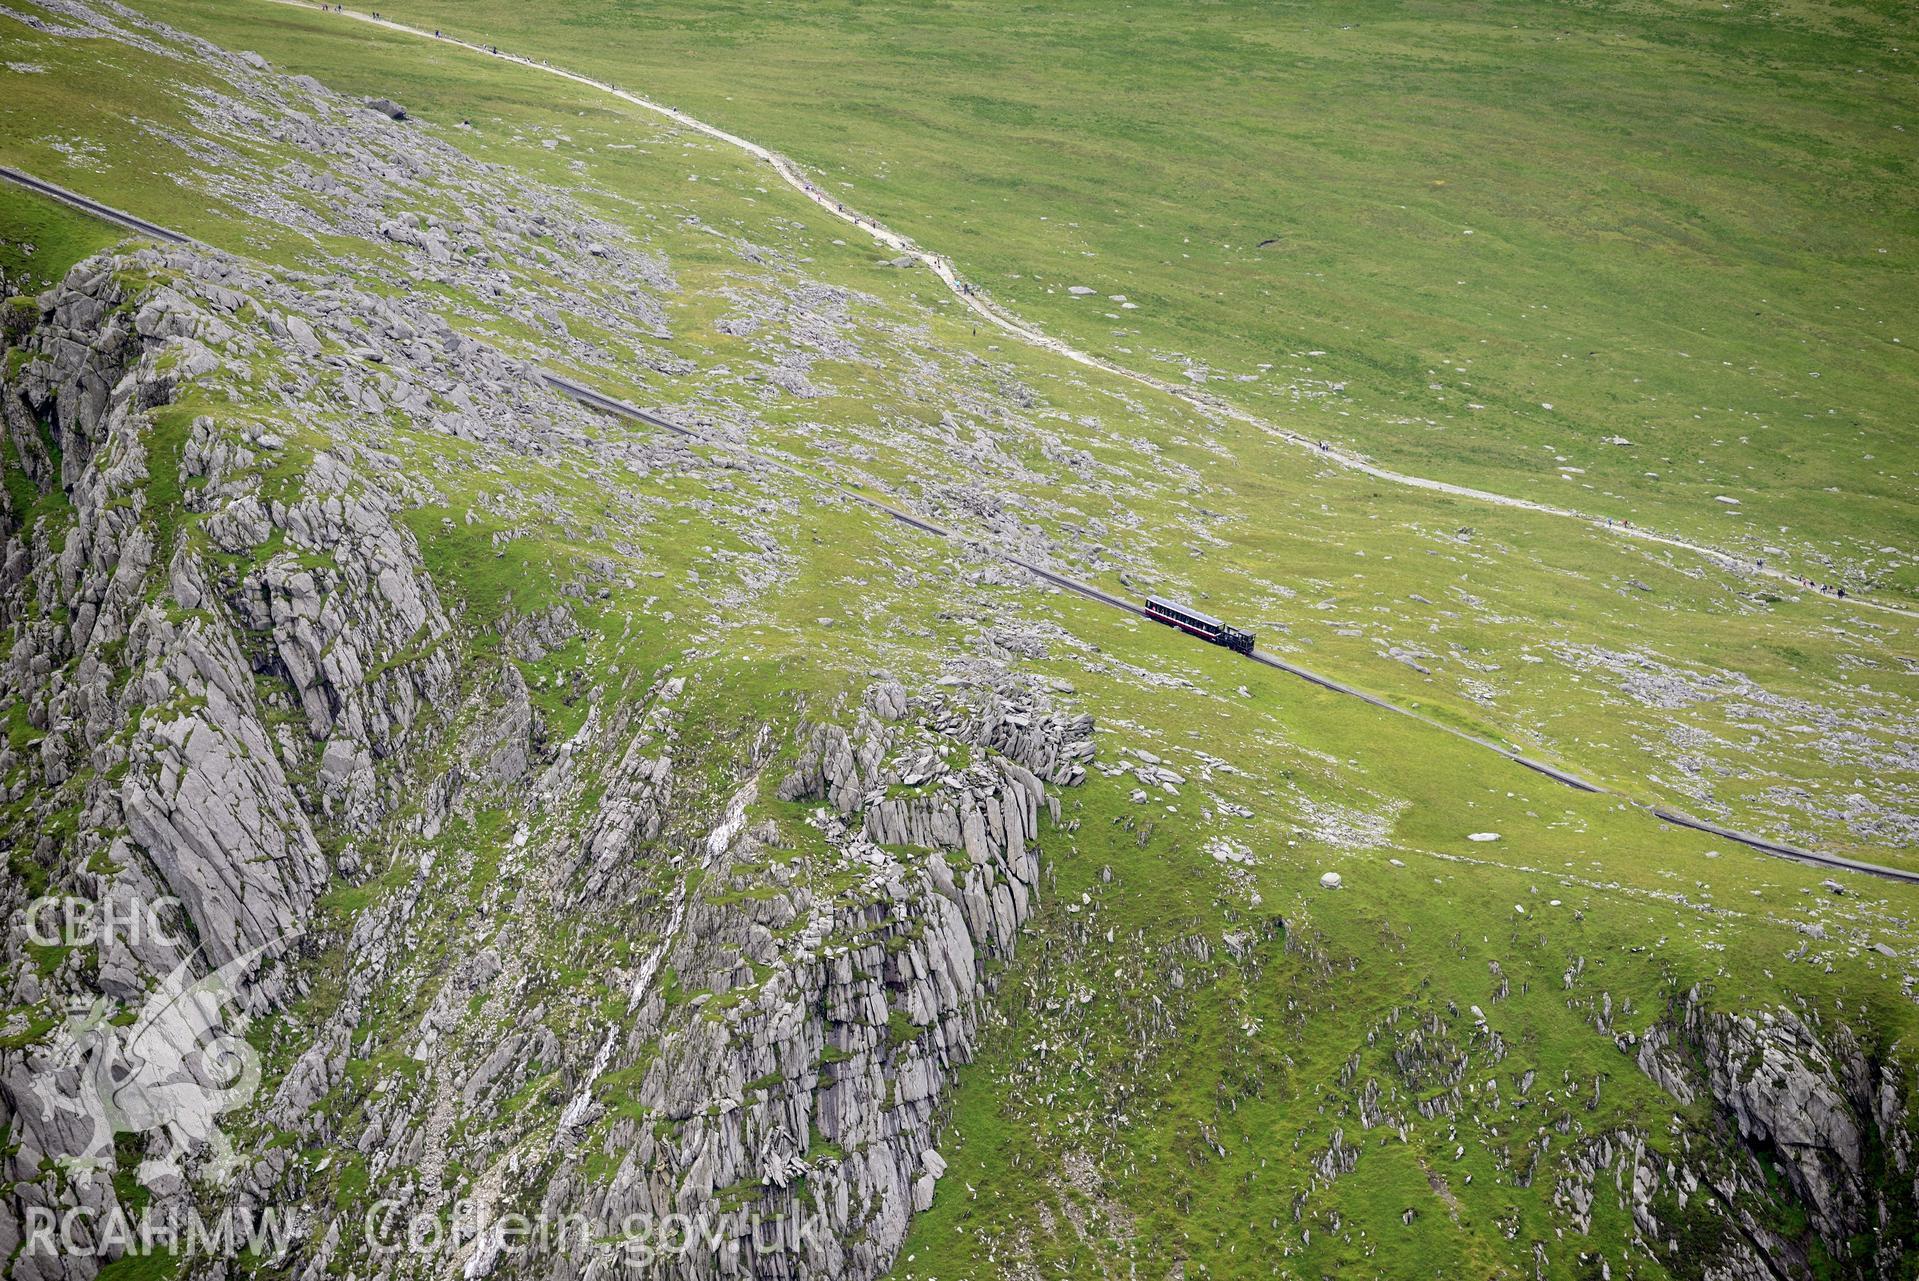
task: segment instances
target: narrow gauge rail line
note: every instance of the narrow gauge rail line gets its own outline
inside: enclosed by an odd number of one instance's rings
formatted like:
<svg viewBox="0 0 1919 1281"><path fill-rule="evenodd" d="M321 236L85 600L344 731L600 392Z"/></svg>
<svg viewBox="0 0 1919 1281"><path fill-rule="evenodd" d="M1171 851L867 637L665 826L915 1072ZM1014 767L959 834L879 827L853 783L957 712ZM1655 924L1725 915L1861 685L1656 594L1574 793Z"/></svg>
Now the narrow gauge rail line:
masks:
<svg viewBox="0 0 1919 1281"><path fill-rule="evenodd" d="M200 244L190 237L135 216L8 166L0 166L0 178L19 186L73 207L117 226L172 244Z"/></svg>
<svg viewBox="0 0 1919 1281"><path fill-rule="evenodd" d="M1257 648L1246 656L1252 661L1299 678L1327 690L1406 717L1465 740L1572 789L1591 794L1620 795L1605 787L1571 772L1524 755L1495 742L1298 665ZM1668 808L1621 797L1661 822L1725 839L1771 855L1811 865L1868 874L1919 885L1919 873L1822 853L1723 827ZM549 385L591 408L654 425L690 438L714 443L704 435L557 374L541 371ZM1135 616L1146 617L1141 606L1098 587L1005 552L992 553L1046 583ZM957 542L973 542L954 531L907 512L858 489L830 481L826 483L843 495L916 530ZM786 464L743 450L757 459L798 475L805 474Z"/></svg>
<svg viewBox="0 0 1919 1281"><path fill-rule="evenodd" d="M1621 795L1568 771L1528 757L1502 745L1255 648L1247 657L1252 661L1465 740L1572 789L1592 794ZM1671 808L1621 797L1661 822L1715 836L1761 852L1814 866L1865 874L1919 885L1919 873L1810 850L1712 824ZM947 540L977 546L1049 584L1134 616L1147 617L1139 605L1099 588L1007 552L999 552L847 485L825 480L834 491L913 529ZM822 481L797 467L731 442L716 439L547 369L537 373L549 387L586 407L602 413L644 423L702 443L731 449L817 485ZM0 166L0 178L128 229L172 244L201 245L197 240L7 166Z"/></svg>

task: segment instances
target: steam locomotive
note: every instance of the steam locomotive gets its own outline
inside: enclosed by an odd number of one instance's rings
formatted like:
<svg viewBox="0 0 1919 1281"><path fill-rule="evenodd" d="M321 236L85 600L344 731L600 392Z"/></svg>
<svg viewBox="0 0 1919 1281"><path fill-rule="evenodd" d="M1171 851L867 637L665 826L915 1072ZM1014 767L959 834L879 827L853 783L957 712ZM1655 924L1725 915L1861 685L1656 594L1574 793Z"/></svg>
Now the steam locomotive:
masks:
<svg viewBox="0 0 1919 1281"><path fill-rule="evenodd" d="M1147 596L1142 612L1145 616L1242 654L1251 654L1255 645L1256 635L1228 625L1219 620L1184 605L1155 596Z"/></svg>

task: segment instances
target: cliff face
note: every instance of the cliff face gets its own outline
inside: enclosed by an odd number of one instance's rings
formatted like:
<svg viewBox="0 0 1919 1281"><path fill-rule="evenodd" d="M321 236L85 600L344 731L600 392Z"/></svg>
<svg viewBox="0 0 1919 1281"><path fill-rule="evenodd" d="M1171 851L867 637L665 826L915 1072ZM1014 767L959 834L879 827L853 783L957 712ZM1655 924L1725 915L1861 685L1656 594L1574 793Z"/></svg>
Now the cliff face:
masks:
<svg viewBox="0 0 1919 1281"><path fill-rule="evenodd" d="M833 724L810 730L795 768L776 787L780 802L811 807L802 821L821 835L837 870L831 890L791 861L792 834L771 821L748 826L744 812L760 784L749 782L698 851L701 891L673 903L670 927L627 998L636 1023L608 1064L656 1053L639 1081L637 1099L668 1126L619 1119L594 1146L617 1169L603 1189L579 1186L571 1170L548 1185L545 1204L557 1213L577 1202L605 1222L683 1214L712 1221L728 1240L717 1267L743 1266L777 1239L807 1274L869 1277L889 1268L914 1210L926 1208L946 1167L934 1144L953 1070L973 1057L990 964L1007 959L1041 889L1040 832L1056 802L1035 770L1062 778L1091 745L1088 721L1038 714L1030 704L993 699L967 710L885 684L850 730ZM676 1004L658 978L670 970L679 989L726 994ZM902 811L925 816L920 825L897 823Z"/></svg>
<svg viewBox="0 0 1919 1281"><path fill-rule="evenodd" d="M346 652L331 658L328 672L306 667L276 577L296 552L249 567L243 576L209 558L227 546L190 547L175 537L183 512L203 516L209 530L294 539L300 553L334 555L355 566L328 583L335 631L349 613L364 625L356 635L371 651L438 615L429 590L407 571L407 548L379 508L336 496L334 520L314 523L314 499L270 513L248 492L243 478L257 452L216 435L210 419L169 412L176 385L214 361L196 333L213 338L226 324L163 290L134 297L105 262L84 266L41 305L41 314L9 357L19 368L3 402L10 445L33 484L9 495L8 610L17 638L4 672L5 692L25 730L6 754L16 818L39 830L30 869L97 896L173 895L213 966L264 950L243 984L246 1007L258 1012L290 995L279 959L286 937L305 926L327 874L310 819L288 781L300 757L276 749L274 711L299 698L389 709L380 728L396 748L422 693L446 675L427 667L368 688ZM150 942L102 956L100 976L108 994L129 999L141 991L140 974L169 971L185 954ZM354 553L364 546L396 563L385 591ZM251 615L278 606L286 625Z"/></svg>
<svg viewBox="0 0 1919 1281"><path fill-rule="evenodd" d="M3 409L15 477L6 494L4 614L16 638L0 678L15 730L1 757L12 858L3 907L16 918L50 894L157 910L168 927L35 953L14 930L4 968L10 1041L0 1052L0 1117L13 1137L0 1245L17 1277L89 1276L104 1258L45 1252L30 1239L34 1211L109 1213L129 1197L176 1210L296 1212L293 1266L439 1274L445 1254L378 1258L357 1193L371 1184L399 1215L487 1218L510 1207L611 1225L685 1215L710 1243L678 1264L688 1276L746 1269L824 1276L877 1276L945 1169L934 1143L952 1073L974 1054L981 1001L1041 890L1041 835L1092 753L1091 728L983 666L959 687L920 694L884 679L843 719L812 719L791 699L723 745L683 748L687 674L662 671L626 696L538 697L524 673L580 636L573 609L450 610L403 515L428 496L364 426L332 428L317 407L420 387L482 387L498 459L578 442L549 419L578 420L495 357L380 299L338 291L326 312L271 279L193 252L92 260L10 321ZM96 1108L90 1092L107 1025L62 1011L142 1009L143 1053L214 1089L216 1045L252 1057L247 1096L205 1095L197 1119ZM590 1276L608 1251L568 1240L531 1247L477 1227L453 1244L460 1268ZM150 1020L153 996L212 971L226 984L195 1020ZM403 1065L405 1086L363 1094L357 1065L372 1056ZM236 413L218 407L263 380L282 394ZM435 398L445 418L448 436L470 415ZM698 466L673 444L649 457ZM586 706L564 738L553 721ZM339 353L374 342L379 361Z"/></svg>
<svg viewBox="0 0 1919 1281"><path fill-rule="evenodd" d="M296 962L335 872L322 846L324 828L369 827L392 803L372 779L371 758L388 758L387 787L401 784L409 756L433 735L424 709L449 697L454 665L435 645L450 627L389 496L360 478L346 454L316 456L295 485L265 483L287 442L271 429L216 421L177 402L180 391L230 361L243 376L268 363L263 304L241 272L195 255L87 261L34 307L14 307L1 406L16 480L7 490L6 614L15 640L0 678L16 731L0 762L8 781L9 912L51 895L88 901L117 928L29 957L12 937L7 994L15 1025L104 1002L152 1011L171 976L223 972L235 1025L286 1007L304 990ZM157 1131L142 1171L154 1192L182 1197L181 1164L213 1135L188 1108L107 1106L95 1081L103 1034L97 1011L6 1054L3 1094L12 1135L10 1242L19 1242L23 1208L111 1204L116 1133ZM128 1064L165 1063L212 1089L206 1046L180 1040L221 1026L194 1018L162 1027L156 1043L124 1038ZM89 1264L22 1257L19 1275L86 1271ZM222 1136L213 1158L226 1168L242 1164Z"/></svg>
<svg viewBox="0 0 1919 1281"><path fill-rule="evenodd" d="M1919 1173L1912 1161L1911 1083L1900 1068L1866 1049L1845 1023L1783 1008L1744 1016L1710 1011L1696 988L1678 1005L1672 1021L1659 1024L1636 1045L1636 1064L1681 1103L1704 1105L1713 1143L1687 1162L1647 1163L1634 1179L1634 1217L1653 1240L1676 1241L1698 1228L1700 1218L1684 1219L1691 1197L1717 1198L1740 1230L1720 1237L1716 1247L1690 1242L1712 1274L1755 1278L1812 1275L1813 1259L1850 1277L1909 1276L1919 1200Z"/></svg>

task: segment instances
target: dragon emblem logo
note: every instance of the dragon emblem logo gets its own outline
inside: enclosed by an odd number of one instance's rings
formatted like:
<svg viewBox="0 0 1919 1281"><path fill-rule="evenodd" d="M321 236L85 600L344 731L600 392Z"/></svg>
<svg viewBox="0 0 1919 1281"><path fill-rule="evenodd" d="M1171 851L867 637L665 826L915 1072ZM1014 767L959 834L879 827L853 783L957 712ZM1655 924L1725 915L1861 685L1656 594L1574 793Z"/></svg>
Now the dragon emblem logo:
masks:
<svg viewBox="0 0 1919 1281"><path fill-rule="evenodd" d="M32 1089L40 1104L42 1121L70 1118L78 1142L59 1163L70 1175L83 1179L113 1168L115 1135L164 1131L170 1140L164 1155L143 1161L135 1175L142 1184L157 1189L169 1178L184 1178L184 1156L203 1147L211 1154L202 1174L217 1185L230 1181L239 1163L218 1117L251 1101L260 1086L260 1058L244 1037L249 1020L234 998L233 984L262 954L288 940L281 939L240 956L199 980L192 977L192 954L177 966L127 1022L125 1005L105 999L72 1007L52 1046L53 1061L35 1075Z"/></svg>

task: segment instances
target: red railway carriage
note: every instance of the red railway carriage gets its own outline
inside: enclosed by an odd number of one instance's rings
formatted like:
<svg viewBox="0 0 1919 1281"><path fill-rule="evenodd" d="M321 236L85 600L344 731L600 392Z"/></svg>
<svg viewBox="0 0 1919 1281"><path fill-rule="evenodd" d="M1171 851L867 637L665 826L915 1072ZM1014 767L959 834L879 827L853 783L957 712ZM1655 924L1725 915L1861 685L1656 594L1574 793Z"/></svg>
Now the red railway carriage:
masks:
<svg viewBox="0 0 1919 1281"><path fill-rule="evenodd" d="M1146 616L1242 654L1252 654L1256 639L1253 633L1235 628L1187 606L1155 596L1148 596L1142 611Z"/></svg>

